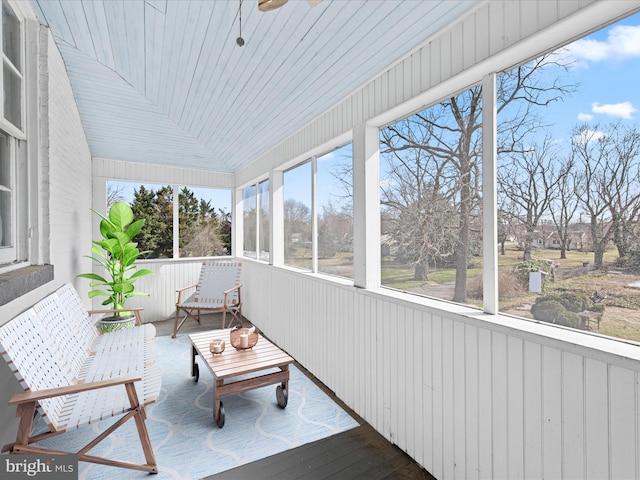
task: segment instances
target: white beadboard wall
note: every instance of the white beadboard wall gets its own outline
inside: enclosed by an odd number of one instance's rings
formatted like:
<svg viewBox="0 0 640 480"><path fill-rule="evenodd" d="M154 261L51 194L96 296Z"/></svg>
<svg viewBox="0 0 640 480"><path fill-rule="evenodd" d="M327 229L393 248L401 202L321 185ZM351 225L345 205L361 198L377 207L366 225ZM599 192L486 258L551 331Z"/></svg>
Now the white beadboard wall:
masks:
<svg viewBox="0 0 640 480"><path fill-rule="evenodd" d="M438 479L460 478L471 479L640 479L640 348L528 321L483 314L452 305L442 309L442 301L405 301L399 293L367 291L316 276L245 260L243 276L244 314L278 345L292 355L378 431L409 454Z"/></svg>
<svg viewBox="0 0 640 480"><path fill-rule="evenodd" d="M137 163L93 157L93 170L94 184L103 185L100 192L103 196L98 198L104 205L105 180L113 179L126 181L156 183L163 185L172 184L214 188L226 188L233 189L235 185L235 174L181 168L177 166L167 166Z"/></svg>

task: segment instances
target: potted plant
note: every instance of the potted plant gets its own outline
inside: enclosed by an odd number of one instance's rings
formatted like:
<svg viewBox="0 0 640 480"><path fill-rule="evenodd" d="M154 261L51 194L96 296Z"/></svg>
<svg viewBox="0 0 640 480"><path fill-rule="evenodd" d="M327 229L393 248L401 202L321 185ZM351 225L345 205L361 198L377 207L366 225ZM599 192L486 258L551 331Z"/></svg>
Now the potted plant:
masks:
<svg viewBox="0 0 640 480"><path fill-rule="evenodd" d="M90 287L94 288L89 294L89 298L101 296L107 297L101 304L105 306L111 305L112 315L101 319L102 331L110 331L133 327L135 318L130 311L125 311L125 303L128 298L135 296L146 296L150 294L135 291L134 283L138 278L154 273L148 269L137 269L135 263L140 254L148 253L139 251L133 237L138 234L145 223L145 219L140 219L134 222L134 216L131 207L123 202L117 202L111 206L107 217L94 210L91 210L102 218L100 225L101 240L94 240L91 251L93 255L87 257L103 267L106 273L104 277L95 273L84 273L77 276L91 280Z"/></svg>

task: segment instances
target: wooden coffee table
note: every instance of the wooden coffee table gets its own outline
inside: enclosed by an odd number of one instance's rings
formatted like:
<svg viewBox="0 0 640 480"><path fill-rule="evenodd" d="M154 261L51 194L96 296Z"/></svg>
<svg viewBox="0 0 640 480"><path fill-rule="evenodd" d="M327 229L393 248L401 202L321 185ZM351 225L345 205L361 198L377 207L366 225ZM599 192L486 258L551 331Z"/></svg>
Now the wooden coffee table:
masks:
<svg viewBox="0 0 640 480"><path fill-rule="evenodd" d="M288 397L289 366L295 360L261 335L253 348L246 350L236 350L230 343L230 329L223 329L204 332L188 335L192 345L191 366L191 375L197 383L199 376L199 367L195 358L197 354L201 356L214 378L214 420L221 429L225 422L225 412L221 398L252 389L274 384L279 384L276 388L276 396L277 404L282 408L286 408ZM225 340L226 348L223 353L214 355L209 350L210 342L216 339ZM235 377L258 373L266 370L277 370L273 372L239 378Z"/></svg>

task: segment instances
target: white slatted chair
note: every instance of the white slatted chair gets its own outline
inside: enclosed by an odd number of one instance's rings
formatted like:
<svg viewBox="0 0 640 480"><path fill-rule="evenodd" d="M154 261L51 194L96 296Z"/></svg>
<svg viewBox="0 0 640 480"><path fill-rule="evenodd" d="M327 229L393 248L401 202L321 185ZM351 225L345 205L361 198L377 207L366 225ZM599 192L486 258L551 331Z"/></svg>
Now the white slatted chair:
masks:
<svg viewBox="0 0 640 480"><path fill-rule="evenodd" d="M242 262L227 260L204 260L202 264L198 283L177 290L178 296L176 304L175 323L172 338L175 338L179 330L188 318L192 318L199 323L201 312L213 313L218 312L223 312L222 328L226 328L226 316L229 312L232 316L228 326L235 320L242 324L241 302L241 286L240 281ZM183 300L186 290L196 289L187 299ZM181 312L185 313L181 319Z"/></svg>
<svg viewBox="0 0 640 480"><path fill-rule="evenodd" d="M139 327L129 330L139 330L137 342L115 340L120 331L97 336L63 308L60 298L54 293L27 311L0 327L0 345L3 357L26 392L15 395L8 404L17 406L20 422L15 443L2 448L13 453L68 453L52 451L32 444L41 440L110 417L123 416L79 451L75 453L78 460L157 473L157 465L145 423L146 416L145 405L156 401L160 390L160 370L155 364L157 350L152 339L146 338ZM146 462L139 464L87 455L92 448L127 421L134 418ZM48 432L32 435L36 408L49 428ZM112 335L111 341L103 344L98 340Z"/></svg>

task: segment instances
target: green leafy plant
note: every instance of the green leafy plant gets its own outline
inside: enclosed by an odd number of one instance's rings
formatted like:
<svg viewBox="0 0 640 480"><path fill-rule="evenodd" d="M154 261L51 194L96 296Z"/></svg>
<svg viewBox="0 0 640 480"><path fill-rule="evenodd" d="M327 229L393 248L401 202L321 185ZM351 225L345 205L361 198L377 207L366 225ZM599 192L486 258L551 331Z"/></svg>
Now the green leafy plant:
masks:
<svg viewBox="0 0 640 480"><path fill-rule="evenodd" d="M123 311L127 299L134 296L146 296L150 294L135 291L134 283L138 278L154 273L148 269L137 269L135 263L139 255L147 253L139 251L133 239L140 231L145 222L145 218L134 221L134 217L131 207L123 202L117 202L111 206L107 217L94 210L91 210L102 218L100 225L101 240L94 240L92 247L92 256L86 256L105 269L105 277L94 273L84 273L77 276L91 280L90 285L94 289L89 292L89 298L101 296L107 297L101 304L105 306L112 305L113 310L119 310L115 313L115 317L126 316L131 313Z"/></svg>

